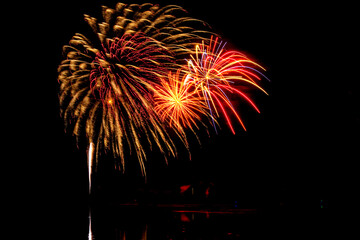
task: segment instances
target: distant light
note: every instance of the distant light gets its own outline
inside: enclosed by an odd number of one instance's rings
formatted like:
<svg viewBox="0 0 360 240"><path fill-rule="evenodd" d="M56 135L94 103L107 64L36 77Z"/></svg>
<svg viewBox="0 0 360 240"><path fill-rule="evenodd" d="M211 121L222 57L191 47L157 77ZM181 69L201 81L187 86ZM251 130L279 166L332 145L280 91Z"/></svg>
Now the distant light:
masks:
<svg viewBox="0 0 360 240"><path fill-rule="evenodd" d="M327 204L326 200L324 201L325 200L320 200L320 208L327 208Z"/></svg>

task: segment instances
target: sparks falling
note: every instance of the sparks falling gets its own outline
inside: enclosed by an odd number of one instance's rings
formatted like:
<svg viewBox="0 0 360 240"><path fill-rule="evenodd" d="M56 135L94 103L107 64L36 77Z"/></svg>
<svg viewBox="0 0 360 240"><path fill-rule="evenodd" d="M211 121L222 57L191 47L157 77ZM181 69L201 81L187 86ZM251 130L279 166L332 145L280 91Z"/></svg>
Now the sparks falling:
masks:
<svg viewBox="0 0 360 240"><path fill-rule="evenodd" d="M202 43L201 45L196 45L195 54L191 55L191 59L187 60L187 67L188 75L186 79L185 85L194 85L196 89L203 98L213 119L224 116L229 127L234 135L235 131L230 117L230 113L234 115L245 131L245 126L239 114L236 110L231 101L230 95L234 95L239 97L249 103L256 111L260 113L260 111L255 104L250 98L241 88L245 86L249 86L258 89L267 94L267 92L257 84L261 80L260 76L265 77L257 68L264 71L265 69L238 51L229 51L225 49L226 43L220 41L217 36L215 39L211 38L209 44ZM214 120L213 125L216 131L216 125Z"/></svg>
<svg viewBox="0 0 360 240"><path fill-rule="evenodd" d="M92 172L93 160L94 148L94 144L92 142L89 144L88 153L88 161L87 166L88 164L88 174L89 190L89 195L91 192Z"/></svg>
<svg viewBox="0 0 360 240"><path fill-rule="evenodd" d="M203 124L202 121L202 117L207 114L207 108L202 98L190 84L184 84L188 75L185 75L179 70L174 74L170 72L167 79L162 79L161 84L156 88L154 97L155 101L155 110L159 115L162 121L167 122L171 128L175 128L185 137L185 128L190 129L194 134L196 129L199 129L199 123Z"/></svg>

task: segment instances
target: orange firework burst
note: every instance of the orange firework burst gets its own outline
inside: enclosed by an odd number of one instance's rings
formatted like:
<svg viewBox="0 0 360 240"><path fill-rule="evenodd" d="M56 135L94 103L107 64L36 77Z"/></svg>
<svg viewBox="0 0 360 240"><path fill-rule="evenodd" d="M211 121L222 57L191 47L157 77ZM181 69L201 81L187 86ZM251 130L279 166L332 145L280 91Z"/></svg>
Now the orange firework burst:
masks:
<svg viewBox="0 0 360 240"><path fill-rule="evenodd" d="M200 45L196 45L195 56L191 55L191 59L187 61L188 63L187 69L188 75L184 84L185 86L194 85L197 92L202 96L205 101L213 120L213 125L216 131L214 118L220 116L219 112L220 110L225 117L229 127L235 135L235 132L230 119L229 114L226 110L227 107L235 116L246 131L245 126L230 100L227 94L235 94L240 96L245 100L258 112L260 112L252 100L242 91L241 86L248 85L252 86L262 91L266 94L268 93L256 83L260 79L259 75L266 77L259 71L255 68L265 69L258 64L248 58L243 54L237 51L225 51L225 44L216 37L216 39L211 38L207 46L204 42Z"/></svg>
<svg viewBox="0 0 360 240"><path fill-rule="evenodd" d="M201 116L207 114L207 107L204 103L203 99L191 84L184 84L188 75L184 75L180 77L181 72L179 69L174 75L170 71L167 79L161 79L161 85L156 87L154 97L156 103L155 110L163 121L168 121L170 127L174 127L183 135L185 135L184 131L184 127L187 127L194 132L194 127L199 128L197 124L201 122Z"/></svg>

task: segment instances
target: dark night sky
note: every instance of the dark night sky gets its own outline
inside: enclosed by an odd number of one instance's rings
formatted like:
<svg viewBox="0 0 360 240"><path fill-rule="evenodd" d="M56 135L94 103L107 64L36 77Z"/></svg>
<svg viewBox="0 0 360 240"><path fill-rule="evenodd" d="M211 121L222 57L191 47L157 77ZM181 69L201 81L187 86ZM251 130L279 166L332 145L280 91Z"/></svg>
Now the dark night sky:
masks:
<svg viewBox="0 0 360 240"><path fill-rule="evenodd" d="M350 65L347 61L347 56L352 50L348 41L351 37L351 26L353 17L348 6L312 5L304 2L296 4L291 2L285 5L244 1L235 5L233 1L224 0L213 4L206 1L182 1L167 1L184 7L192 17L207 21L221 36L237 49L246 53L266 68L271 82L263 85L271 95L267 97L258 92L255 99L261 113L260 115L248 108L243 116L248 131L244 132L238 125L235 137L223 123L223 129L219 135L212 133L210 138L202 137L203 146L193 145L192 163L182 159L170 161L169 167L164 167L161 163L155 162L159 167L153 174L154 183L165 177L175 182L175 176L186 181L187 174L191 174L200 179L209 179L216 182L228 192L235 192L235 197L230 194L229 198L253 196L278 203L280 198L285 198L311 205L317 206L318 200L324 198L334 202L335 197L343 193L343 184L351 180L343 180L344 173L354 160L359 158L354 155L359 128L359 90L354 78L350 77ZM35 122L33 134L41 136L40 140L34 141L37 147L33 147L38 157L35 163L37 169L41 169L40 174L36 174L41 191L49 192L48 200L70 202L83 197L87 190L86 154L84 149L77 149L73 138L63 132L63 124L59 114L57 94L58 89L56 69L62 58L61 47L68 42L74 33L83 31L86 26L82 21L84 12L99 17L102 4L85 1L59 1L52 5L50 12L40 16L42 24L37 23L41 33L39 42L44 41L49 50L41 48L42 66L46 73L38 81L45 93L40 91L41 96L35 96L40 118ZM110 7L114 7L116 1L101 1Z"/></svg>

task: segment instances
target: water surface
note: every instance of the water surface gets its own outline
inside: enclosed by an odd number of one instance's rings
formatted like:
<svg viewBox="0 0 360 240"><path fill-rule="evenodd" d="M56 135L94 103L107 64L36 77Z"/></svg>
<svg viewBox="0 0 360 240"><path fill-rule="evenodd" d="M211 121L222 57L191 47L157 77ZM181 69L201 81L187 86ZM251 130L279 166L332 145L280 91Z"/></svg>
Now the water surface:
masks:
<svg viewBox="0 0 360 240"><path fill-rule="evenodd" d="M259 213L256 209L225 209L220 207L211 209L177 205L166 205L154 208L148 207L128 206L128 207L100 209L96 208L90 210L87 220L88 224L88 230L87 235L88 239L111 240L180 240L190 239L199 240L206 239L213 240L242 239L249 237L254 237L262 235L265 231L262 227L263 221Z"/></svg>

